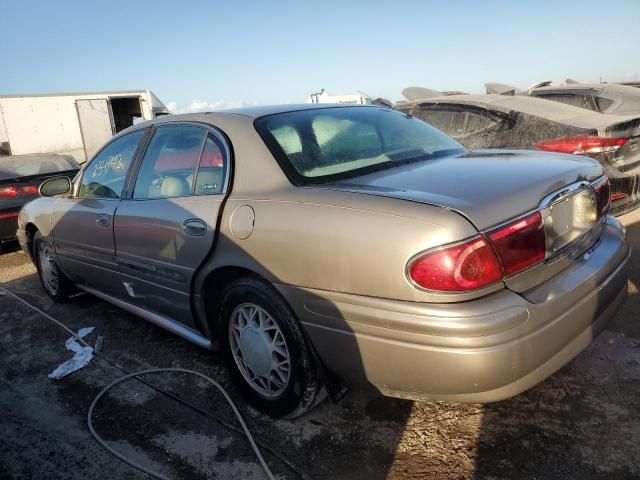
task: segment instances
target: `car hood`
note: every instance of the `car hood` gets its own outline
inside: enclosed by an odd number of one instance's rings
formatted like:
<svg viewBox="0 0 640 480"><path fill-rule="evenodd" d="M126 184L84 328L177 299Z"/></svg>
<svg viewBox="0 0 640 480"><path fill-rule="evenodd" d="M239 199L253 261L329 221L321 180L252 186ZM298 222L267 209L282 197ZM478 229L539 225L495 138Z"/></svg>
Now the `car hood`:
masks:
<svg viewBox="0 0 640 480"><path fill-rule="evenodd" d="M584 157L532 151L476 150L395 167L326 185L327 188L357 193L391 197L453 209L469 219L480 231L535 209L544 197L569 184L584 180L591 181L603 175L603 169L597 161Z"/></svg>

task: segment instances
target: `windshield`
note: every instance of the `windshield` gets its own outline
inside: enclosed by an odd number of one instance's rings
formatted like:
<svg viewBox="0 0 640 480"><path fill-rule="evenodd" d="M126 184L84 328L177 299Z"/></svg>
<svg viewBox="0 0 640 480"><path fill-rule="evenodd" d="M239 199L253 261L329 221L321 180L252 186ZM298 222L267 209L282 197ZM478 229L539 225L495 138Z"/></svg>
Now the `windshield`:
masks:
<svg viewBox="0 0 640 480"><path fill-rule="evenodd" d="M45 175L60 172L80 169L79 165L74 161L68 157L60 155L45 156L4 157L0 157L0 180L5 180L9 179L39 175Z"/></svg>
<svg viewBox="0 0 640 480"><path fill-rule="evenodd" d="M351 177L384 168L415 161L425 160L463 150L461 145L443 133L420 120L386 108L358 107L340 107L290 112L263 117L255 121L256 128L290 179L296 184L317 183Z"/></svg>

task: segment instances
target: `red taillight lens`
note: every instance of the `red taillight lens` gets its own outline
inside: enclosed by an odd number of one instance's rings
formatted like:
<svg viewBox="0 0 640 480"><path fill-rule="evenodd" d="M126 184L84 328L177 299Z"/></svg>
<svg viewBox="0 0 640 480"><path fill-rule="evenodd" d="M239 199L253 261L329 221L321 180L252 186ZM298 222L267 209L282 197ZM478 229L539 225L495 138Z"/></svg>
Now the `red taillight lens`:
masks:
<svg viewBox="0 0 640 480"><path fill-rule="evenodd" d="M16 197L18 193L18 189L15 187L12 186L8 187L4 187L0 188L0 199L4 198L4 199Z"/></svg>
<svg viewBox="0 0 640 480"><path fill-rule="evenodd" d="M610 182L608 178L596 185L595 185L594 189L597 197L598 219L600 220L608 214L611 204L611 193Z"/></svg>
<svg viewBox="0 0 640 480"><path fill-rule="evenodd" d="M38 195L38 186L32 185L28 185L20 188L19 191L21 194L28 195Z"/></svg>
<svg viewBox="0 0 640 480"><path fill-rule="evenodd" d="M535 144L534 147L539 150L571 154L581 154L611 152L615 151L621 147L627 142L628 138L614 138L580 135L575 136L546 140Z"/></svg>
<svg viewBox="0 0 640 480"><path fill-rule="evenodd" d="M0 199L14 198L18 195L38 195L38 187L34 185L28 185L24 186L14 186L4 187L0 188Z"/></svg>
<svg viewBox="0 0 640 480"><path fill-rule="evenodd" d="M500 264L492 248L484 238L479 237L462 244L453 246L440 250L428 253L414 261L411 265L409 271L410 278L418 285L426 289L438 291L448 291L452 292L473 290L493 283L500 280L502 276Z"/></svg>
<svg viewBox="0 0 640 480"><path fill-rule="evenodd" d="M611 194L610 199L611 197L611 201L613 201L621 199L628 197L628 193L614 193L616 194Z"/></svg>
<svg viewBox="0 0 640 480"><path fill-rule="evenodd" d="M448 292L470 291L486 286L501 280L504 276L513 274L544 260L546 252L544 226L541 213L536 212L489 233L488 238L480 237L461 244L428 253L414 260L409 269L409 276L418 285L429 290Z"/></svg>
<svg viewBox="0 0 640 480"><path fill-rule="evenodd" d="M505 275L513 274L545 259L546 249L544 227L541 212L536 212L528 216L513 222L490 233L489 238L502 262Z"/></svg>

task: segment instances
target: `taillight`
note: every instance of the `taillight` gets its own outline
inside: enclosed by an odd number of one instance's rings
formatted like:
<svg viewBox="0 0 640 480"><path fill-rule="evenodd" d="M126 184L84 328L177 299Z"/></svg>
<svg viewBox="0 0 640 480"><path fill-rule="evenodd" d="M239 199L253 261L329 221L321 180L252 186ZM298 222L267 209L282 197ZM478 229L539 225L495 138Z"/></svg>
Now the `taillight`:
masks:
<svg viewBox="0 0 640 480"><path fill-rule="evenodd" d="M599 221L603 218L608 214L611 204L611 193L610 182L608 178L594 186L594 190L596 194L597 201L598 219Z"/></svg>
<svg viewBox="0 0 640 480"><path fill-rule="evenodd" d="M409 267L409 277L418 285L429 290L455 292L473 290L493 283L502 279L501 266L492 248L484 238L480 236L465 243L430 252L414 260Z"/></svg>
<svg viewBox="0 0 640 480"><path fill-rule="evenodd" d="M502 262L503 269L505 275L510 275L526 268L540 261L544 260L546 251L544 225L540 211L532 214L501 227L488 234L489 238Z"/></svg>
<svg viewBox="0 0 640 480"><path fill-rule="evenodd" d="M461 244L430 252L414 260L409 267L409 276L418 285L429 290L449 292L471 291L492 284L503 279L503 277L515 273L544 260L546 251L544 227L541 212L537 212L512 222L489 233L488 239L482 236Z"/></svg>
<svg viewBox="0 0 640 480"><path fill-rule="evenodd" d="M613 201L618 200L628 197L628 193L625 193L622 192L618 193L612 193L610 197L612 202Z"/></svg>
<svg viewBox="0 0 640 480"><path fill-rule="evenodd" d="M4 198L4 199L16 197L18 193L18 189L16 187L10 186L11 187L6 187L0 188L0 199Z"/></svg>
<svg viewBox="0 0 640 480"><path fill-rule="evenodd" d="M18 195L38 195L38 187L34 185L27 185L18 187L14 186L4 187L0 188L0 199L14 198Z"/></svg>
<svg viewBox="0 0 640 480"><path fill-rule="evenodd" d="M628 138L615 138L581 135L568 137L546 140L535 144L534 147L539 150L571 154L580 154L599 153L614 152L624 145L628 140Z"/></svg>
<svg viewBox="0 0 640 480"><path fill-rule="evenodd" d="M28 186L24 186L19 189L20 193L24 194L25 195L38 195L38 186L32 185L26 185Z"/></svg>

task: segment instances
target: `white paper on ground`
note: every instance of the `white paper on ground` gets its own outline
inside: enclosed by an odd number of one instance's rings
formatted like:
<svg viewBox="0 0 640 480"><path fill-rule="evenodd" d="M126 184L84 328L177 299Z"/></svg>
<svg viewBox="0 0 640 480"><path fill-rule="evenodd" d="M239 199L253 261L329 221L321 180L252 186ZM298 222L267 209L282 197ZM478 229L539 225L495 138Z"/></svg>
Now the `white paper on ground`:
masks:
<svg viewBox="0 0 640 480"><path fill-rule="evenodd" d="M65 347L70 351L74 352L74 356L69 360L61 364L61 365L48 375L49 378L58 380L82 368L88 364L93 357L93 348L80 345L75 337L70 337L65 343ZM78 336L82 338L91 333L96 327L86 327L80 329L78 332Z"/></svg>

